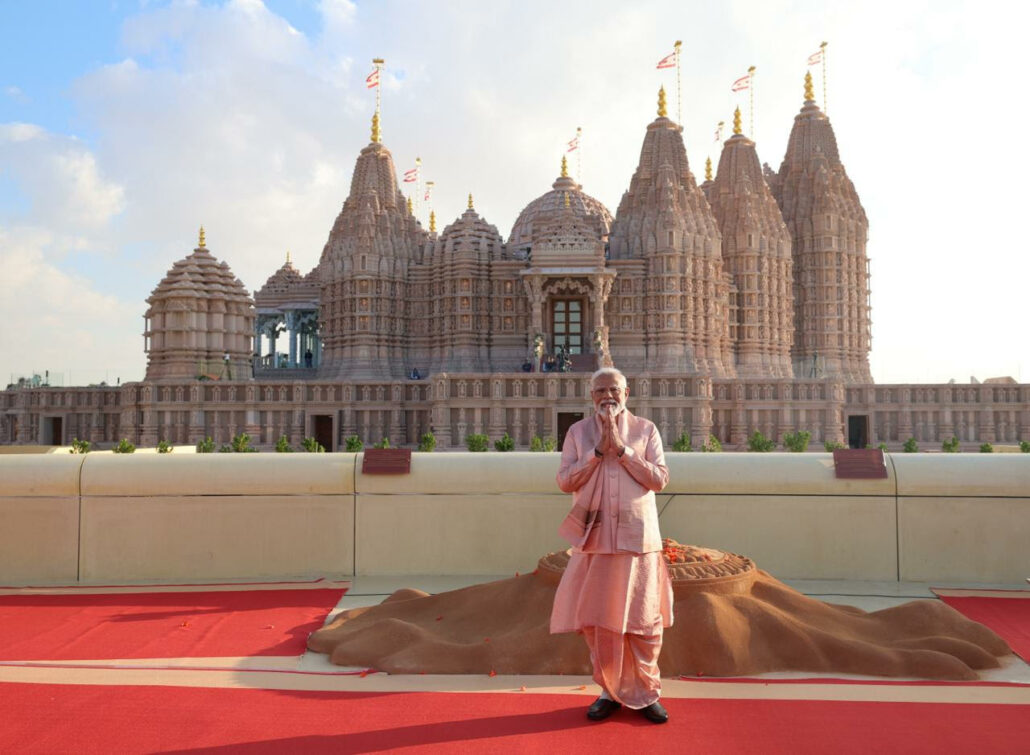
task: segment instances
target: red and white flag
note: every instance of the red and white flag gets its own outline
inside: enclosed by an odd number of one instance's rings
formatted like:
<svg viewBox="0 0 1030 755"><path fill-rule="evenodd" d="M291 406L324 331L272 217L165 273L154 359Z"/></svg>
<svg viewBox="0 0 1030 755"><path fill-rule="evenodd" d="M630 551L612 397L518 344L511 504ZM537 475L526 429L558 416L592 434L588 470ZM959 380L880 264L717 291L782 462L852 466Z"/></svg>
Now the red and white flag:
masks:
<svg viewBox="0 0 1030 755"><path fill-rule="evenodd" d="M431 189L427 188L424 194L424 201L429 201L431 197Z"/></svg>
<svg viewBox="0 0 1030 755"><path fill-rule="evenodd" d="M674 52L661 59L656 66L657 69L664 69L673 68L677 66L676 57L676 53Z"/></svg>
<svg viewBox="0 0 1030 755"><path fill-rule="evenodd" d="M568 142L567 145L568 145L567 152L572 152L578 149L580 145L579 144L579 138L578 136Z"/></svg>
<svg viewBox="0 0 1030 755"><path fill-rule="evenodd" d="M714 141L717 142L721 141L723 132L724 122L720 121L717 126L714 133Z"/></svg>
<svg viewBox="0 0 1030 755"><path fill-rule="evenodd" d="M380 86L380 69L376 68L367 76L366 81L366 88L374 88Z"/></svg>
<svg viewBox="0 0 1030 755"><path fill-rule="evenodd" d="M824 50L820 49L820 50L813 54L808 57L808 66L816 65L822 62Z"/></svg>
<svg viewBox="0 0 1030 755"><path fill-rule="evenodd" d="M737 92L746 90L750 88L751 77L750 73L734 81L731 87L732 92Z"/></svg>
<svg viewBox="0 0 1030 755"><path fill-rule="evenodd" d="M419 170L416 166L416 168L406 171L404 174L403 182L408 183L412 183L417 181L419 172Z"/></svg>

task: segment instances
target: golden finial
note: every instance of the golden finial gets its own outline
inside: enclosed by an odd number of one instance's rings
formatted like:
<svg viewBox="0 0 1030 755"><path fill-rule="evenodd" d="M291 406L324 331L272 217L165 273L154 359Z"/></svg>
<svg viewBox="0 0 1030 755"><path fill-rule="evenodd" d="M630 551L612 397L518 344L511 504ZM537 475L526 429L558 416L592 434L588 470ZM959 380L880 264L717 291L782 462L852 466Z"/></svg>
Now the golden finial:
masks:
<svg viewBox="0 0 1030 755"><path fill-rule="evenodd" d="M413 200L411 197L407 197L407 207L408 213L413 215Z"/></svg>
<svg viewBox="0 0 1030 755"><path fill-rule="evenodd" d="M739 105L735 110L733 120L733 134L738 135L742 134L742 122L740 110Z"/></svg>
<svg viewBox="0 0 1030 755"><path fill-rule="evenodd" d="M380 143L381 139L380 121L378 112L374 113L372 118L371 139L372 143Z"/></svg>
<svg viewBox="0 0 1030 755"><path fill-rule="evenodd" d="M664 87L663 85L660 89L658 96L658 109L657 113L659 117L667 117L666 98Z"/></svg>
<svg viewBox="0 0 1030 755"><path fill-rule="evenodd" d="M570 208L570 199L569 192L567 191L565 192L564 193L564 207L566 208Z"/></svg>
<svg viewBox="0 0 1030 755"><path fill-rule="evenodd" d="M288 249L286 252L286 264L289 265L291 264L291 253Z"/></svg>
<svg viewBox="0 0 1030 755"><path fill-rule="evenodd" d="M814 101L815 97L814 92L813 81L810 70L805 76L805 94L804 92L805 101Z"/></svg>
<svg viewBox="0 0 1030 755"><path fill-rule="evenodd" d="M436 221L435 212L431 210L429 218L429 229L431 233L436 233Z"/></svg>
<svg viewBox="0 0 1030 755"><path fill-rule="evenodd" d="M712 181L712 162L710 157L706 158L705 173L705 181Z"/></svg>
<svg viewBox="0 0 1030 755"><path fill-rule="evenodd" d="M200 225L199 233L198 248L206 248L205 231L204 227Z"/></svg>
<svg viewBox="0 0 1030 755"><path fill-rule="evenodd" d="M561 164L561 177L568 177L568 171L567 158L563 154Z"/></svg>
<svg viewBox="0 0 1030 755"><path fill-rule="evenodd" d="M469 210L474 210L473 195L469 192L468 198L468 202L467 209Z"/></svg>

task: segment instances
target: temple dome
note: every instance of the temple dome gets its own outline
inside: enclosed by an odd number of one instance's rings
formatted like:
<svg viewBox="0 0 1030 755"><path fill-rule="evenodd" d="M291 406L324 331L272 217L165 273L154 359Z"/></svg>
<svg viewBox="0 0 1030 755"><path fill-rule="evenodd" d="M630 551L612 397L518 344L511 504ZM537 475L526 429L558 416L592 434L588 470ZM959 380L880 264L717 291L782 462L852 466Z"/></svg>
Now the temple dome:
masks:
<svg viewBox="0 0 1030 755"><path fill-rule="evenodd" d="M551 190L529 203L520 213L512 228L508 242L509 250L518 250L530 247L539 240L539 234L569 209L580 220L580 224L595 230L597 240L607 236L613 220L611 213L600 201L584 193L581 185L567 175L566 164L564 158L562 173L553 184Z"/></svg>
<svg viewBox="0 0 1030 755"><path fill-rule="evenodd" d="M444 254L451 253L473 252L484 254L491 257L500 257L503 240L495 226L489 223L478 214L472 205L470 196L470 206L452 223L446 227L440 236L440 247Z"/></svg>
<svg viewBox="0 0 1030 755"><path fill-rule="evenodd" d="M227 263L217 260L206 247L202 228L199 243L192 253L174 264L147 299L145 339L148 356L146 380L193 378L222 370L217 376L235 379L250 379L252 375L251 352L255 317L253 302L243 283L233 274ZM226 354L231 365L224 365Z"/></svg>
<svg viewBox="0 0 1030 755"><path fill-rule="evenodd" d="M286 262L274 273L270 276L262 287L256 292L254 297L256 305L260 308L273 308L285 303L302 302L317 302L319 295L319 284L314 270L306 276L301 275L288 256Z"/></svg>

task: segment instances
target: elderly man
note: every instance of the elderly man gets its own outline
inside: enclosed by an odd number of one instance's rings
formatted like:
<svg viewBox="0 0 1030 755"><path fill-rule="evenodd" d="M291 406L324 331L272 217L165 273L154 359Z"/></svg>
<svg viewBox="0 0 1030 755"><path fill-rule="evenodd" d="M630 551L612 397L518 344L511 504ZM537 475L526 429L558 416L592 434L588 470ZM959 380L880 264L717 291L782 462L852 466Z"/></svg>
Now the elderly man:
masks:
<svg viewBox="0 0 1030 755"><path fill-rule="evenodd" d="M604 720L623 705L638 710L653 723L665 723L669 716L659 701L661 687L658 664L663 628L672 625L672 587L663 556L654 495L669 482L661 439L654 423L629 413L625 405L629 392L624 374L612 368L603 368L592 375L591 392L596 414L574 424L566 434L557 481L562 491L573 494L573 506L558 532L573 545L572 554L555 596L550 627L552 633L580 631L589 647L594 679L603 692L586 713L593 720Z"/></svg>

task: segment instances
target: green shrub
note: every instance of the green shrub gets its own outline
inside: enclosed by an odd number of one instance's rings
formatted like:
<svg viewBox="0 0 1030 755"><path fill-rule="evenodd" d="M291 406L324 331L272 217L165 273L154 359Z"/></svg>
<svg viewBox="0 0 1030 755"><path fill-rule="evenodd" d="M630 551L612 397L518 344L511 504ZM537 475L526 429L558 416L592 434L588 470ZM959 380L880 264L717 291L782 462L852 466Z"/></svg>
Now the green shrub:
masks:
<svg viewBox="0 0 1030 755"><path fill-rule="evenodd" d="M942 451L949 453L957 453L959 450L959 441L954 435L950 439L942 442Z"/></svg>
<svg viewBox="0 0 1030 755"><path fill-rule="evenodd" d="M545 436L542 440L543 450L545 452L553 452L557 450L557 443L554 438L549 436Z"/></svg>
<svg viewBox="0 0 1030 755"><path fill-rule="evenodd" d="M702 446L700 451L705 452L722 452L723 448L721 443L717 437L710 433L707 440Z"/></svg>
<svg viewBox="0 0 1030 755"><path fill-rule="evenodd" d="M84 440L80 440L77 438L72 438L70 454L85 454L90 452L91 448L91 442Z"/></svg>
<svg viewBox="0 0 1030 755"><path fill-rule="evenodd" d="M213 453L215 450L215 444L212 438L209 436L196 444L196 453Z"/></svg>
<svg viewBox="0 0 1030 755"><path fill-rule="evenodd" d="M918 442L913 438L911 437L907 440L906 440L903 446L903 451L906 453L913 453L918 452Z"/></svg>
<svg viewBox="0 0 1030 755"><path fill-rule="evenodd" d="M437 442L434 433L430 431L421 436L418 446L418 450L421 452L434 452Z"/></svg>
<svg viewBox="0 0 1030 755"><path fill-rule="evenodd" d="M1030 441L1020 441L1019 445L1022 453L1030 453Z"/></svg>
<svg viewBox="0 0 1030 755"><path fill-rule="evenodd" d="M301 440L301 447L305 453L325 453L325 448L315 438L307 437Z"/></svg>
<svg viewBox="0 0 1030 755"><path fill-rule="evenodd" d="M344 438L345 450L348 452L354 453L361 452L364 448L364 442L356 435L351 435Z"/></svg>
<svg viewBox="0 0 1030 755"><path fill-rule="evenodd" d="M130 454L135 452L135 445L123 438L113 449L113 453Z"/></svg>
<svg viewBox="0 0 1030 755"><path fill-rule="evenodd" d="M672 444L672 450L678 452L693 452L691 438L688 432L684 431Z"/></svg>
<svg viewBox="0 0 1030 755"><path fill-rule="evenodd" d="M846 446L844 443L837 441L832 441L828 440L823 443L825 451L831 453L835 450L842 450L846 448Z"/></svg>
<svg viewBox="0 0 1030 755"><path fill-rule="evenodd" d="M542 439L538 436L533 436L530 441L529 450L532 452L543 452L544 450L543 443Z"/></svg>
<svg viewBox="0 0 1030 755"><path fill-rule="evenodd" d="M811 438L811 433L807 431L798 431L791 433L785 433L783 439L784 446L790 451L799 453L807 451Z"/></svg>
<svg viewBox="0 0 1030 755"><path fill-rule="evenodd" d="M515 447L515 442L507 432L505 432L501 439L500 439L494 443L495 449L500 452L506 452L513 451Z"/></svg>
<svg viewBox="0 0 1030 755"><path fill-rule="evenodd" d="M384 437L382 440L372 445L374 449L388 449L391 447L390 442L388 437Z"/></svg>
<svg viewBox="0 0 1030 755"><path fill-rule="evenodd" d="M747 443L748 451L755 452L769 452L775 449L776 445L775 441L764 436L760 431L756 430L749 437Z"/></svg>
<svg viewBox="0 0 1030 755"><path fill-rule="evenodd" d="M275 448L276 452L281 453L287 453L295 451L290 444L287 436L283 435L277 440Z"/></svg>
<svg viewBox="0 0 1030 755"><path fill-rule="evenodd" d="M257 449L251 445L251 437L246 433L239 433L233 437L230 444L230 451L236 453L248 453L257 452Z"/></svg>
<svg viewBox="0 0 1030 755"><path fill-rule="evenodd" d="M877 447L881 450L881 451L886 452L888 451L888 447L886 443L884 442L880 442Z"/></svg>
<svg viewBox="0 0 1030 755"><path fill-rule="evenodd" d="M986 443L981 444L979 448L980 453L993 453L994 449L993 445L989 442L984 442Z"/></svg>
<svg viewBox="0 0 1030 755"><path fill-rule="evenodd" d="M218 448L218 453L232 453L234 448L229 444L224 444Z"/></svg>
<svg viewBox="0 0 1030 755"><path fill-rule="evenodd" d="M169 442L164 440L160 440L157 445L157 453L162 454L169 453L173 451L173 446Z"/></svg>
<svg viewBox="0 0 1030 755"><path fill-rule="evenodd" d="M468 451L473 452L486 452L488 449L489 440L487 435L483 434L470 434L466 436L465 441Z"/></svg>

